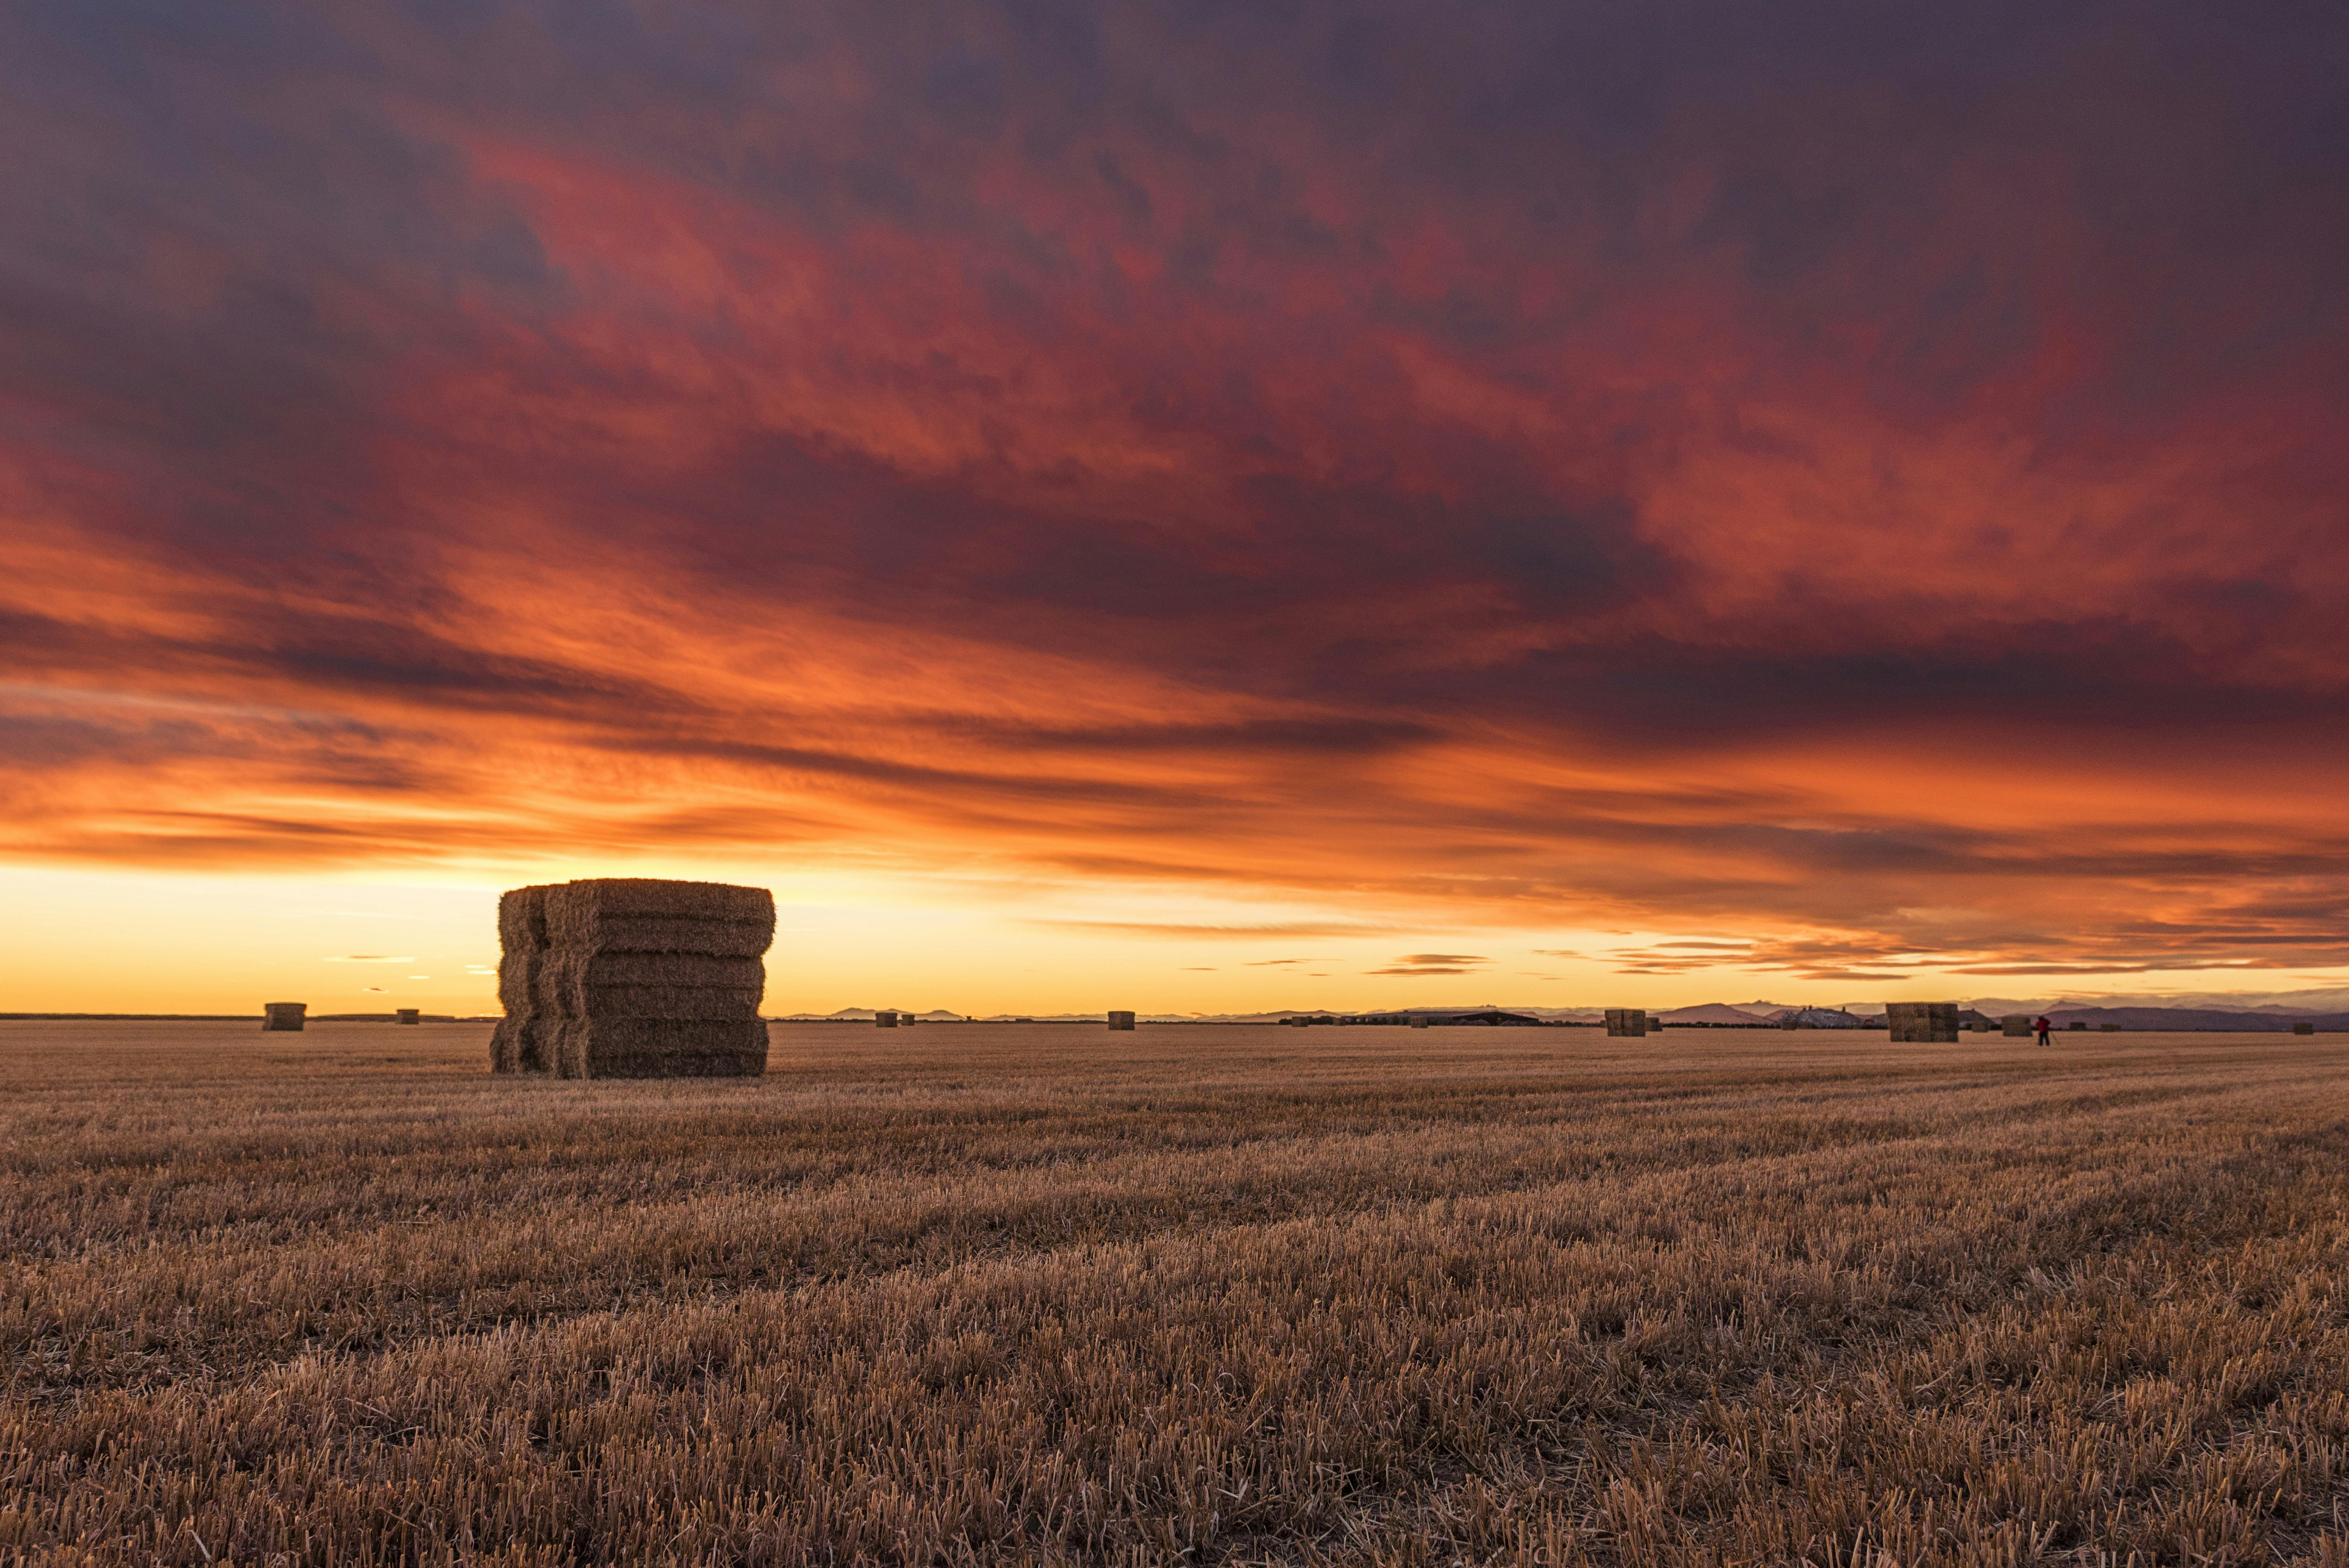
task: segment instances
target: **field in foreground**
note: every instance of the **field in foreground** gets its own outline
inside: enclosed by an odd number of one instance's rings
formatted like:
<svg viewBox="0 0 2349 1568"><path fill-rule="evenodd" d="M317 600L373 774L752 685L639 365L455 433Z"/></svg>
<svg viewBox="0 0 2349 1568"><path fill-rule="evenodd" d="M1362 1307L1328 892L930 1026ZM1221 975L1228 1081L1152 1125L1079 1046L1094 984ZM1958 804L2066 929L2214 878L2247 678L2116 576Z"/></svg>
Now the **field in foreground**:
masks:
<svg viewBox="0 0 2349 1568"><path fill-rule="evenodd" d="M627 1084L489 1078L484 1027L0 1024L0 1562L688 1563L1085 1561L1699 1563L2349 1563L2349 1040L2158 1035L1894 1047L1882 1037L1692 1032L1629 1042L1582 1031L1164 1026L1122 1037L1074 1026L779 1026L764 1081Z"/></svg>

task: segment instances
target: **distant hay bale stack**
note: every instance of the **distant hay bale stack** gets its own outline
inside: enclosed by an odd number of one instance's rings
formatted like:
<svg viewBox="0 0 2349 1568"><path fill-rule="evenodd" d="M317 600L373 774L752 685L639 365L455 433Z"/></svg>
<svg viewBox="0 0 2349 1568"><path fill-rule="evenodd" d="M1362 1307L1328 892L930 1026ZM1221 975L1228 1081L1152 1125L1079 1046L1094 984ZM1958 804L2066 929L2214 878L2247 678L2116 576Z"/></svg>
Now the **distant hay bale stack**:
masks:
<svg viewBox="0 0 2349 1568"><path fill-rule="evenodd" d="M1107 1015L1107 1027L1112 1031L1133 1031L1135 1027L1135 1014L1131 1011L1112 1010Z"/></svg>
<svg viewBox="0 0 2349 1568"><path fill-rule="evenodd" d="M909 1027L916 1026L920 1021L918 1016L909 1011L900 1010L898 1015L900 1026Z"/></svg>
<svg viewBox="0 0 2349 1568"><path fill-rule="evenodd" d="M419 1025L420 1021L420 1008L400 1008L395 1010L395 1023L400 1025Z"/></svg>
<svg viewBox="0 0 2349 1568"><path fill-rule="evenodd" d="M874 1016L875 1026L882 1028L894 1028L898 1026L899 1020L898 1014L894 1010L877 1010Z"/></svg>
<svg viewBox="0 0 2349 1568"><path fill-rule="evenodd" d="M768 1027L758 1013L764 985L763 956L775 927L772 895L764 889L652 879L596 879L512 890L500 900L500 995L506 1015L492 1035L492 1070L548 1072L567 1078L754 1077L765 1071Z"/></svg>
<svg viewBox="0 0 2349 1568"><path fill-rule="evenodd" d="M2011 1037L2030 1037L2034 1032L2032 1016L2024 1014L2002 1015L2002 1025L2004 1036Z"/></svg>
<svg viewBox="0 0 2349 1568"><path fill-rule="evenodd" d="M2100 1032L2121 1032L2122 1026L2119 1023L2106 1022L2098 1026Z"/></svg>
<svg viewBox="0 0 2349 1568"><path fill-rule="evenodd" d="M300 1002L276 1002L264 1004L263 1028L264 1032L276 1031L299 1032L305 1030L306 1004Z"/></svg>
<svg viewBox="0 0 2349 1568"><path fill-rule="evenodd" d="M1956 1043L1961 1006L1954 1002L1910 1002L1887 1004L1887 1020L1891 1040L1897 1043Z"/></svg>
<svg viewBox="0 0 2349 1568"><path fill-rule="evenodd" d="M1415 1028L1426 1028L1431 1026L1431 1020L1424 1013L1411 1016L1410 1022L1410 1026Z"/></svg>
<svg viewBox="0 0 2349 1568"><path fill-rule="evenodd" d="M1630 1009L1613 1008L1604 1010L1606 1035L1614 1037L1643 1037L1649 1032L1650 1023L1644 1009Z"/></svg>
<svg viewBox="0 0 2349 1568"><path fill-rule="evenodd" d="M2315 1026L2313 1021L2300 1021L2292 1024L2292 1033L2297 1036L2313 1036L2315 1032Z"/></svg>

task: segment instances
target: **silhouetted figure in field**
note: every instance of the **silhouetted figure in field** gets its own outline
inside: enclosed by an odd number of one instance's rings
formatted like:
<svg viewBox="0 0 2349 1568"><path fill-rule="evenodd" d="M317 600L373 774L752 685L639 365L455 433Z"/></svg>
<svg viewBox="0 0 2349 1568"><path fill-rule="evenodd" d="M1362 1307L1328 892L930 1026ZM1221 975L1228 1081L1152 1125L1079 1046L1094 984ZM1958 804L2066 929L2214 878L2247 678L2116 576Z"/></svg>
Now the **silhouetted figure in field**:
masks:
<svg viewBox="0 0 2349 1568"><path fill-rule="evenodd" d="M2040 1016L2033 1021L2037 1035L2037 1046L2044 1047L2049 1046L2052 1022L2046 1016Z"/></svg>

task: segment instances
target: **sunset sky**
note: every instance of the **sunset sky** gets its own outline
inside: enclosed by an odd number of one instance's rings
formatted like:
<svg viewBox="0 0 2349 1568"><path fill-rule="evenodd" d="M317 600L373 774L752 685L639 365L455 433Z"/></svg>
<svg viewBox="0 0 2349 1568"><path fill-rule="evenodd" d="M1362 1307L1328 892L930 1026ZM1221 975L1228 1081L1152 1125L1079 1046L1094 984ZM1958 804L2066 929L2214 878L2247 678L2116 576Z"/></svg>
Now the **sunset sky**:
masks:
<svg viewBox="0 0 2349 1568"><path fill-rule="evenodd" d="M2349 983L2349 11L2336 4L30 4L0 19L0 1009L492 1009L497 889L574 875L688 875L773 887L781 911L767 1006L1028 1011L1787 1000L2282 989Z"/></svg>

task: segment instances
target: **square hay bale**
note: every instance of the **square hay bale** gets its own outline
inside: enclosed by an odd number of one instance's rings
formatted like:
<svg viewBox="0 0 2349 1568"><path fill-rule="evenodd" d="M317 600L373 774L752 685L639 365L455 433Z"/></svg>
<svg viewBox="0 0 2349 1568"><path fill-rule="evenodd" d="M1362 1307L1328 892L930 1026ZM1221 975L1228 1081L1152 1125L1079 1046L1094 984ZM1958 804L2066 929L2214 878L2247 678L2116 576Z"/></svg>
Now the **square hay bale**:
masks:
<svg viewBox="0 0 2349 1568"><path fill-rule="evenodd" d="M1135 1014L1132 1011L1111 1010L1107 1015L1107 1028L1112 1031L1133 1031L1135 1027Z"/></svg>
<svg viewBox="0 0 2349 1568"><path fill-rule="evenodd" d="M2030 1037L2034 1032L2032 1016L2024 1014L2003 1015L2001 1021L2004 1036L2011 1037Z"/></svg>
<svg viewBox="0 0 2349 1568"><path fill-rule="evenodd" d="M763 991L766 968L760 958L665 952L608 952L564 948L549 950L543 962L560 976L558 984L596 986L650 986Z"/></svg>
<svg viewBox="0 0 2349 1568"><path fill-rule="evenodd" d="M1424 1028L1432 1026L1430 1020L1426 1015L1413 1015L1410 1020L1410 1026L1415 1028Z"/></svg>
<svg viewBox="0 0 2349 1568"><path fill-rule="evenodd" d="M554 1003L543 1010L550 1016L565 1018L660 1018L684 1020L740 1020L759 1018L762 991L757 988L676 987L614 985L577 985L556 992Z"/></svg>
<svg viewBox="0 0 2349 1568"><path fill-rule="evenodd" d="M493 1073L516 1073L522 1070L521 1037L523 1026L523 1020L510 1016L499 1020L493 1028L491 1045L491 1067Z"/></svg>
<svg viewBox="0 0 2349 1568"><path fill-rule="evenodd" d="M533 1025L533 1031L541 1043L544 1059L550 1064L548 1070L558 1078L587 1078L585 1020L540 1020Z"/></svg>
<svg viewBox="0 0 2349 1568"><path fill-rule="evenodd" d="M898 1026L898 1014L894 1010L875 1010L874 1021L877 1027L885 1028L894 1028Z"/></svg>
<svg viewBox="0 0 2349 1568"><path fill-rule="evenodd" d="M1649 1031L1649 1021L1644 1009L1609 1008L1604 1012L1606 1033L1609 1037L1633 1037L1645 1036Z"/></svg>
<svg viewBox="0 0 2349 1568"><path fill-rule="evenodd" d="M1912 1043L1956 1043L1960 1008L1956 1002L1887 1003L1887 1019L1891 1041Z"/></svg>
<svg viewBox="0 0 2349 1568"><path fill-rule="evenodd" d="M523 1071L550 1073L556 1071L554 1037L551 1020L533 1013L523 1019L520 1033L519 1059Z"/></svg>
<svg viewBox="0 0 2349 1568"><path fill-rule="evenodd" d="M600 879L572 882L547 890L544 899L546 940L549 947L584 949L605 953L634 952L692 954L710 956L759 957L771 946L776 922L772 896L769 890L715 883L647 879Z"/></svg>
<svg viewBox="0 0 2349 1568"><path fill-rule="evenodd" d="M510 1016L526 1013L535 1005L537 975L545 955L545 949L516 950L509 948L502 954L498 968L498 995L501 1006Z"/></svg>
<svg viewBox="0 0 2349 1568"><path fill-rule="evenodd" d="M738 1019L755 1018L763 995L764 966L757 960L656 953L605 954L559 947L538 956L532 998L538 1014L560 1019L599 1016Z"/></svg>
<svg viewBox="0 0 2349 1568"><path fill-rule="evenodd" d="M395 1023L400 1025L419 1025L420 1020L420 1008L400 1008L395 1010Z"/></svg>
<svg viewBox="0 0 2349 1568"><path fill-rule="evenodd" d="M499 936L502 949L508 954L538 950L547 946L544 911L545 897L554 884L541 884L510 890L501 894L498 913Z"/></svg>
<svg viewBox="0 0 2349 1568"><path fill-rule="evenodd" d="M762 1020L693 1020L641 1018L583 1018L554 1023L555 1072L561 1078L758 1077L766 1070L768 1027Z"/></svg>
<svg viewBox="0 0 2349 1568"><path fill-rule="evenodd" d="M299 1002L264 1003L263 1027L264 1032L279 1031L301 1032L305 1025L306 1004Z"/></svg>
<svg viewBox="0 0 2349 1568"><path fill-rule="evenodd" d="M549 1072L554 1067L537 1023L536 982L547 945L543 904L551 884L539 884L505 891L499 899L498 923L502 951L499 965L499 1001L504 1016L492 1031L490 1065L493 1073Z"/></svg>
<svg viewBox="0 0 2349 1568"><path fill-rule="evenodd" d="M656 878L582 878L550 886L544 891L548 940L554 945L575 939L581 921L645 918L761 923L772 919L773 901L769 890L735 884Z"/></svg>
<svg viewBox="0 0 2349 1568"><path fill-rule="evenodd" d="M491 1045L492 1071L547 1073L554 1070L546 1020L530 1008L502 1016L493 1029Z"/></svg>
<svg viewBox="0 0 2349 1568"><path fill-rule="evenodd" d="M2316 1032L2313 1021L2299 1021L2292 1025L2292 1033L2297 1036L2312 1036Z"/></svg>

